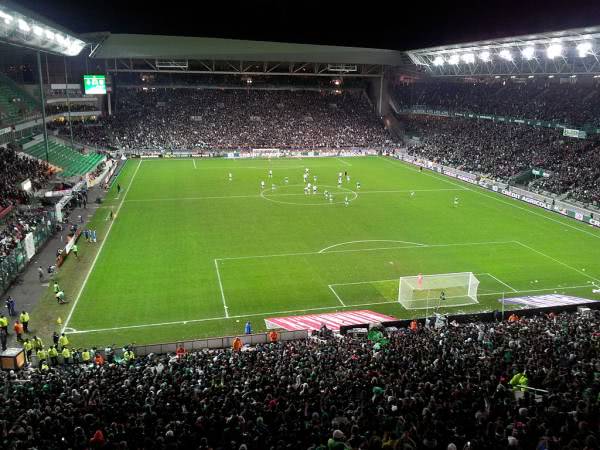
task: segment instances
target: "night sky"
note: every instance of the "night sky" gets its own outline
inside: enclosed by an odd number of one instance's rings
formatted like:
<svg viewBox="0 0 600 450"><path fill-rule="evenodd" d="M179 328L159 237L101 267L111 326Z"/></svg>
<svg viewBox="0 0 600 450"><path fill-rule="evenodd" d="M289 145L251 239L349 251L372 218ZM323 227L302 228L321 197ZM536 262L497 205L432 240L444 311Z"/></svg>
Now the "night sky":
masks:
<svg viewBox="0 0 600 450"><path fill-rule="evenodd" d="M110 0L16 0L18 4L30 9L76 32L110 31L114 33L137 33L230 38L394 49L401 50L533 33L596 25L600 25L600 1L567 0L473 1L467 2L399 1L390 2L322 0L318 2L297 0L289 1L248 0L240 3L226 0L147 1L127 0L114 1Z"/></svg>

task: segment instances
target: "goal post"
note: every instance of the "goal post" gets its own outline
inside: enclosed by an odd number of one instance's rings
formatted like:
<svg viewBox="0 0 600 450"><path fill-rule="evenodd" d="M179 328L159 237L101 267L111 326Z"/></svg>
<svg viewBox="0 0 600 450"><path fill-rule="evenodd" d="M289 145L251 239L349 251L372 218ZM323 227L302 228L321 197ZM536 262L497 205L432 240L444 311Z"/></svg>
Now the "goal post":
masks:
<svg viewBox="0 0 600 450"><path fill-rule="evenodd" d="M422 275L401 277L399 283L398 301L404 308L409 310L416 309L424 309L440 307L453 307L470 305L478 303L477 296L479 281L472 272L464 272L460 273L453 273L429 275Z"/></svg>

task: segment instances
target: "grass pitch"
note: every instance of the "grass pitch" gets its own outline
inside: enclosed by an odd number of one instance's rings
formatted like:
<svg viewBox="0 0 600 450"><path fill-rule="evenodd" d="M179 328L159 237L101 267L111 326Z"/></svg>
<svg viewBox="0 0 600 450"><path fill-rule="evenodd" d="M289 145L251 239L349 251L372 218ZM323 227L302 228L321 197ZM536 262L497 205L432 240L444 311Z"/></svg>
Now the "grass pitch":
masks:
<svg viewBox="0 0 600 450"><path fill-rule="evenodd" d="M53 305L51 314L61 314L75 345L167 342L200 337L239 334L248 319L256 330L264 329L264 317L367 308L400 318L423 317L425 310L406 310L397 302L399 277L412 275L474 272L479 280L479 304L447 308L447 312L470 312L500 308L498 298L558 292L599 299L592 291L592 283L600 284L600 230L482 189L383 157L260 160L186 159L129 160L120 177L121 192L118 197L114 185L93 221L100 234L98 243L80 245L81 261L70 260L60 276L71 302L66 306ZM303 169L310 168L310 182L317 175L318 194L306 195L303 190ZM338 173L346 170L351 178L338 187ZM113 221L106 220L111 207L117 214ZM333 202L324 197L324 189L333 192ZM459 207L453 205L454 197L459 197Z"/></svg>

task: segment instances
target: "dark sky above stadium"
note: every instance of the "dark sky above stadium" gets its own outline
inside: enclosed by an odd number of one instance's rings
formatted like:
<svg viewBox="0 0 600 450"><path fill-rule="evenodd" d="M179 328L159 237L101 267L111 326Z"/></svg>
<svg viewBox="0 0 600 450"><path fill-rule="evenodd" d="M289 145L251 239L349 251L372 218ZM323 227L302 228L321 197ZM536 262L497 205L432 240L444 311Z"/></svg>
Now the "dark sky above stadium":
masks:
<svg viewBox="0 0 600 450"><path fill-rule="evenodd" d="M595 25L600 25L600 1L580 0L558 0L450 1L442 2L413 0L409 2L399 0L391 2L355 0L288 1L248 0L241 2L222 0L153 1L123 0L17 0L18 3L76 32L110 31L116 33L145 33L276 41L396 49L400 50L492 38Z"/></svg>

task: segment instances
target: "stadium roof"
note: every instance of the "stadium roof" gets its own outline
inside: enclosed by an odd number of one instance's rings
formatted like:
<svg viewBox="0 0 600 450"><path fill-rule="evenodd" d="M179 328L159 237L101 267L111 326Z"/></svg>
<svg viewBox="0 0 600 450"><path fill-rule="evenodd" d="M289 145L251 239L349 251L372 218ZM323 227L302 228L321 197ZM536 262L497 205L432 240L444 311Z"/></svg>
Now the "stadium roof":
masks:
<svg viewBox="0 0 600 450"><path fill-rule="evenodd" d="M109 34L92 50L91 57L101 59L129 58L134 59L174 58L199 60L297 62L351 64L366 64L394 66L405 64L406 58L403 52L393 50L317 45L210 38L130 34Z"/></svg>
<svg viewBox="0 0 600 450"><path fill-rule="evenodd" d="M493 75L580 74L592 74L600 72L600 27L596 26L496 39L456 44L413 50L406 52L415 65L423 67L433 76Z"/></svg>

